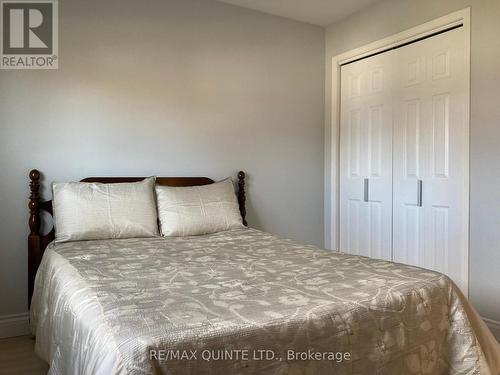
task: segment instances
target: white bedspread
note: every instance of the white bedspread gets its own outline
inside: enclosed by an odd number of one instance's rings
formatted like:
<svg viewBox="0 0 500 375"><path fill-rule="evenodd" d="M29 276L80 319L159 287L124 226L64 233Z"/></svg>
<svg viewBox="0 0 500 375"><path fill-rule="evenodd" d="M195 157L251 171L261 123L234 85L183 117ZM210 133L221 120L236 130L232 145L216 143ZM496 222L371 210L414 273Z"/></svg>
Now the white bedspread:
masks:
<svg viewBox="0 0 500 375"><path fill-rule="evenodd" d="M52 244L47 248L37 274L31 312L32 331L36 338L36 353L49 363L51 375L116 374L375 374L472 374L495 375L500 372L500 347L467 300L446 276L414 267L328 251L282 239L251 229L241 229L203 236L189 237L92 241ZM285 349L348 352L351 357L345 362L287 360L261 361L167 361L147 356L151 349L199 350L204 348L261 349L269 348L278 354Z"/></svg>

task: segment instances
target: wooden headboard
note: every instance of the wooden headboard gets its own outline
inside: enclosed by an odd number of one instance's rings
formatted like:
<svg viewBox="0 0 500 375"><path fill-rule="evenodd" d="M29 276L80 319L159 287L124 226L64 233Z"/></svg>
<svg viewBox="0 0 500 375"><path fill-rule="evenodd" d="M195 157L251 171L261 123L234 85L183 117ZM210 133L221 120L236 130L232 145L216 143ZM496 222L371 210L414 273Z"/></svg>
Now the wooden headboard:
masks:
<svg viewBox="0 0 500 375"><path fill-rule="evenodd" d="M37 170L32 170L29 174L31 192L28 205L29 211L29 223L30 233L28 239L28 303L30 304L33 291L35 276L41 261L44 252L47 246L55 237L55 232L53 227L47 234L40 233L41 221L41 212L44 211L53 216L52 201L41 201L39 190L41 173ZM211 184L215 181L206 177L156 177L156 184L167 186L198 186ZM246 217L245 198L245 173L241 170L238 174L238 186L237 197L243 224L247 225ZM128 182L135 182L143 180L146 177L89 177L80 181L84 182L117 183Z"/></svg>

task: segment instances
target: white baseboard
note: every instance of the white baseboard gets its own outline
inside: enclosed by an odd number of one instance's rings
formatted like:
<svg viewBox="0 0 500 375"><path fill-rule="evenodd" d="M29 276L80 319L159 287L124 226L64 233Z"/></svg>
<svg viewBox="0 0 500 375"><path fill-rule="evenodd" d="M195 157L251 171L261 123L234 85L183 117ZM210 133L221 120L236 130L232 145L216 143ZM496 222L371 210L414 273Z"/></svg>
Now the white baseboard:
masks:
<svg viewBox="0 0 500 375"><path fill-rule="evenodd" d="M29 313L28 312L24 313L10 315L0 316L0 339L5 338L26 335L30 334L29 319Z"/></svg>
<svg viewBox="0 0 500 375"><path fill-rule="evenodd" d="M492 319L482 317L488 327L499 342L500 342L500 322Z"/></svg>

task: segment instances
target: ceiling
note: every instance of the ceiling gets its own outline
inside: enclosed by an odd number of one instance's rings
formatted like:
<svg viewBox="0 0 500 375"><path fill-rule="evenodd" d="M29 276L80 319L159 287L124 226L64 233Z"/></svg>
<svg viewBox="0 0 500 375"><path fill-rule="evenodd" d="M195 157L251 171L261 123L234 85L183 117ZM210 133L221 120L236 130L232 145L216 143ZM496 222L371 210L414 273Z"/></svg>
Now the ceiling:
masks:
<svg viewBox="0 0 500 375"><path fill-rule="evenodd" d="M317 25L322 26L328 26L369 5L374 3L379 0L218 0L222 2L288 18Z"/></svg>

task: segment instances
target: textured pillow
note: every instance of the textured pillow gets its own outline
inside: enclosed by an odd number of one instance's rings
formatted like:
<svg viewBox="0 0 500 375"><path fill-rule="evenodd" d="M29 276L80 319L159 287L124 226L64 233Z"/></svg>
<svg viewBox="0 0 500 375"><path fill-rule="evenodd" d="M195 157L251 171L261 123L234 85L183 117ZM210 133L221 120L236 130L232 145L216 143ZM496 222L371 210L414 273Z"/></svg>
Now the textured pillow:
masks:
<svg viewBox="0 0 500 375"><path fill-rule="evenodd" d="M56 242L83 240L108 239L158 236L157 216L154 192L155 178L151 177L137 183L115 183L111 184L75 182L61 183L52 183L54 220Z"/></svg>
<svg viewBox="0 0 500 375"><path fill-rule="evenodd" d="M163 236L183 236L207 234L236 228L243 227L241 216L232 181L229 177L227 180L203 186L182 187L156 186L156 191L159 217L161 226L161 232Z"/></svg>

